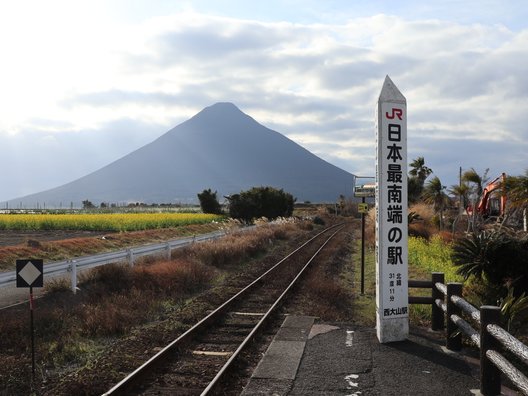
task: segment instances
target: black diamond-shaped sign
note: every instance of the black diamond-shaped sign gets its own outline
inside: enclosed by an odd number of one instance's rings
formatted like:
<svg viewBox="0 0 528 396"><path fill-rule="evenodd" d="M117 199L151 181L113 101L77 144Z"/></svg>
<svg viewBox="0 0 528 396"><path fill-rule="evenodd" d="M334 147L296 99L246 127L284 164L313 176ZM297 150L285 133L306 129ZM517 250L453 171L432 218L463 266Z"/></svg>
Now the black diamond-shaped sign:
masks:
<svg viewBox="0 0 528 396"><path fill-rule="evenodd" d="M24 259L22 260L16 260L16 284L17 288L26 287L43 287L43 259Z"/></svg>

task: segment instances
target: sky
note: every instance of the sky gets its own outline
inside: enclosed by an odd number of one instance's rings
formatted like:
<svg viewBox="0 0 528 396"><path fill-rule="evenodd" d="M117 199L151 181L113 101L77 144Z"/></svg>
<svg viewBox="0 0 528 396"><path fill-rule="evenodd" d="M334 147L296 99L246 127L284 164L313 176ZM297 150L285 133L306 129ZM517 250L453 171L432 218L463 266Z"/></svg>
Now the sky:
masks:
<svg viewBox="0 0 528 396"><path fill-rule="evenodd" d="M458 182L459 169L474 169L493 178L503 172L512 175L522 175L528 167L528 4L523 0L410 1L296 0L253 2L243 0L187 1L144 0L38 1L0 1L0 202L62 185L96 170L148 143L215 102L231 102L265 126L278 131L325 160L356 175L374 176L375 164L375 107L385 76L389 76L407 99L409 161L423 155L425 162L448 188Z"/></svg>

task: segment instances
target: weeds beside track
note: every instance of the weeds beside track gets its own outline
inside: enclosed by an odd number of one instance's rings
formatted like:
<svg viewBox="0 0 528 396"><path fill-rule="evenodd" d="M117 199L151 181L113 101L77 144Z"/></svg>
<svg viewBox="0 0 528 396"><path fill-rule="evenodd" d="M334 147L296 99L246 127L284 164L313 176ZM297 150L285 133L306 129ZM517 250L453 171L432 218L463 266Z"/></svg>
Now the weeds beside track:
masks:
<svg viewBox="0 0 528 396"><path fill-rule="evenodd" d="M315 257L344 226L340 225L327 228L306 242L248 285L163 349L110 390L106 395L139 394L154 392L156 394L177 394L182 391L188 394L208 394L214 390L233 363L238 355L253 338L259 329L280 304L285 296Z"/></svg>

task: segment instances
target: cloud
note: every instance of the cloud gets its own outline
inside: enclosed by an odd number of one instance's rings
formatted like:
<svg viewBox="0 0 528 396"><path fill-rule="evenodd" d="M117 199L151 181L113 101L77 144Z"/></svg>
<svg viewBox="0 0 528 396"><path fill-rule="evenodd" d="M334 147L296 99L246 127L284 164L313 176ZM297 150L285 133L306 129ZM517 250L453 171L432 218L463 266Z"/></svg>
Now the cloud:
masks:
<svg viewBox="0 0 528 396"><path fill-rule="evenodd" d="M99 129L77 131L47 132L41 130L27 130L23 133L3 137L2 152L0 159L0 168L5 169L2 179L5 186L10 187L2 189L0 200L6 200L56 187L81 177L106 165L150 142L165 132L164 126L144 123L131 119L122 119L103 125Z"/></svg>
<svg viewBox="0 0 528 396"><path fill-rule="evenodd" d="M324 159L354 173L369 174L374 173L374 110L384 77L388 74L408 99L409 159L424 155L426 163L451 183L456 181L459 165L519 174L527 168L528 136L528 77L523 66L528 63L528 30L510 31L502 25L467 24L429 19L407 20L401 17L381 14L347 20L341 24L269 22L204 15L193 11L149 19L129 27L111 40L113 46L105 74L89 76L94 85L80 84L65 90L46 118L40 111L15 125L19 135L0 149L0 157L15 159L6 150L28 148L29 156L36 152L35 142L42 142L50 156L39 154L49 187L105 164L159 135L215 102L230 101L263 124L288 136ZM35 190L45 185L27 170L23 173ZM22 183L10 178L12 197ZM67 162L74 160L87 163L77 168ZM83 77L68 75L69 82ZM57 167L63 176L59 177L52 171ZM9 130L0 126L0 135Z"/></svg>

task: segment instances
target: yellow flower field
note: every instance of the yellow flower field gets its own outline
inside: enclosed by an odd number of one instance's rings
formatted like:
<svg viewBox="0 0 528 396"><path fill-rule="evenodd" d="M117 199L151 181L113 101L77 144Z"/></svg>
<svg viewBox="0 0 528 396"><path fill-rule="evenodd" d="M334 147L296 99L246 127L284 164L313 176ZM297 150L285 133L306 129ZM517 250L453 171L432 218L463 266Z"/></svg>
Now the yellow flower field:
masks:
<svg viewBox="0 0 528 396"><path fill-rule="evenodd" d="M108 213L104 214L0 214L0 230L73 230L96 231L130 231L174 227L191 224L201 224L221 220L222 216L210 214L192 213Z"/></svg>

